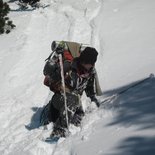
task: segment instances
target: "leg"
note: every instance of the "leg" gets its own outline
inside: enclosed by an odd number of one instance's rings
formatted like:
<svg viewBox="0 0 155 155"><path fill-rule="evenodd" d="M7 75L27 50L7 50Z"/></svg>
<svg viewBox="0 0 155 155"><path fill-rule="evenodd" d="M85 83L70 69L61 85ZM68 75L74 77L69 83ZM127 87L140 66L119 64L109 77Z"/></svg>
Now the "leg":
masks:
<svg viewBox="0 0 155 155"><path fill-rule="evenodd" d="M52 105L54 104L50 104L50 107L48 115L49 121L55 123L59 116L60 115L58 110Z"/></svg>
<svg viewBox="0 0 155 155"><path fill-rule="evenodd" d="M53 99L55 95L54 94L51 100L50 100L48 104L44 107L40 117L40 124L42 125L46 125L50 123L51 122L55 123L59 116L59 110L56 109L53 105Z"/></svg>
<svg viewBox="0 0 155 155"><path fill-rule="evenodd" d="M63 95L59 94L55 95L55 102L53 102L55 107L59 109L60 115L58 119L56 121L54 125L53 131L51 135L51 137L55 135L59 135L59 136L63 137L67 136L65 134L65 132L67 128L66 116L65 112L64 99ZM79 97L76 95L74 95L70 93L66 93L67 100L67 104L68 118L69 123L71 123L71 121L76 111L79 106Z"/></svg>

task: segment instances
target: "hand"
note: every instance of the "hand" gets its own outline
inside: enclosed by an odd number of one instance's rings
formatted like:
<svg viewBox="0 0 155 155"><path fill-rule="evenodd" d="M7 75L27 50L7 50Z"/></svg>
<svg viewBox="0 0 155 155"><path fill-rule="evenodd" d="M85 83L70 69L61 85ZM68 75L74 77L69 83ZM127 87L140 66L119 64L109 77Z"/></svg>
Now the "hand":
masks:
<svg viewBox="0 0 155 155"><path fill-rule="evenodd" d="M100 105L100 104L96 97L94 96L90 97L91 101L94 102L95 102L96 106L99 107Z"/></svg>
<svg viewBox="0 0 155 155"><path fill-rule="evenodd" d="M55 50L57 54L63 54L65 46L65 44L62 40L58 45L56 49Z"/></svg>
<svg viewBox="0 0 155 155"><path fill-rule="evenodd" d="M60 46L59 45L56 49L56 53L59 54L63 54L64 50L64 48Z"/></svg>
<svg viewBox="0 0 155 155"><path fill-rule="evenodd" d="M52 51L54 51L58 54L62 54L64 50L65 46L65 42L63 41L59 42L53 41L51 47Z"/></svg>

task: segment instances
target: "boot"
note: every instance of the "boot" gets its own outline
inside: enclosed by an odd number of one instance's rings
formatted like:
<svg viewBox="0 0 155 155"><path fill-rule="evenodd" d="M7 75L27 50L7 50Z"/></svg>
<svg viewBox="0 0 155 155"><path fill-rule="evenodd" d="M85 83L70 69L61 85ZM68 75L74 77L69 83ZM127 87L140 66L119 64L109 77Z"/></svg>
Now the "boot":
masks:
<svg viewBox="0 0 155 155"><path fill-rule="evenodd" d="M58 138L63 137L69 136L68 135L67 129L60 127L54 127L52 132L50 136L50 138L60 137Z"/></svg>
<svg viewBox="0 0 155 155"><path fill-rule="evenodd" d="M78 109L75 113L71 120L71 123L78 127L79 125L80 127L82 119L84 116L84 112L80 109Z"/></svg>

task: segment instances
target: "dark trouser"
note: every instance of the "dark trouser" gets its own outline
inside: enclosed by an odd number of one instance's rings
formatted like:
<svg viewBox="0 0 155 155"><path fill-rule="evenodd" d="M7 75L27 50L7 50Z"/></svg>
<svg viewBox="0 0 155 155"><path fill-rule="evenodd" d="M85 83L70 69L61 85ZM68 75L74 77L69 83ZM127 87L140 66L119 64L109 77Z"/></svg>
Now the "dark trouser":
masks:
<svg viewBox="0 0 155 155"><path fill-rule="evenodd" d="M55 93L52 98L50 102L51 102L49 113L49 120L53 122L54 122L54 126L57 128L66 128L67 126L66 117L65 108L64 97L63 95L59 93ZM67 103L68 120L68 123L71 123L74 115L76 113L82 112L83 113L81 104L80 99L78 95L75 95L70 93L66 93Z"/></svg>

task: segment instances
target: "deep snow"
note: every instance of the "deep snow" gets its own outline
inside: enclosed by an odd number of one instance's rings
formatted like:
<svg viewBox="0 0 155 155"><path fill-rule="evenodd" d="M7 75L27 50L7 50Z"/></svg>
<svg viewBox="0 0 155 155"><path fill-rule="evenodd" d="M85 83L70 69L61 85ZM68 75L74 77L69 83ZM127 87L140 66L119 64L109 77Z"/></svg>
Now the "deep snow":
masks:
<svg viewBox="0 0 155 155"><path fill-rule="evenodd" d="M50 45L53 40L67 40L90 44L96 48L99 52L98 61L96 65L103 94L103 95L97 98L103 103L105 98L123 90L135 82L144 78L148 77L151 73L155 73L155 34L155 1L151 0L50 0L43 1L51 6L44 9L39 9L32 11L12 11L9 15L16 25L16 29L9 34L0 36L0 69L1 73L0 80L0 141L0 154L8 155L44 155L52 154L54 149L54 145L47 144L41 139L48 137L52 129L52 124L48 126L48 130L44 130L40 127L30 131L25 128L25 125L30 124L36 128L40 110L48 101L52 94L43 84L43 76L42 72L45 60L51 52ZM83 105L89 108L91 112L87 114L83 120L81 128L69 127L73 134L68 138L59 143L54 153L56 155L84 155L88 154L93 155L155 155L155 95L155 79L151 78L138 86L130 89L123 94L110 99L97 109L84 94L82 98ZM14 3L10 3L11 9L16 9L17 5Z"/></svg>

